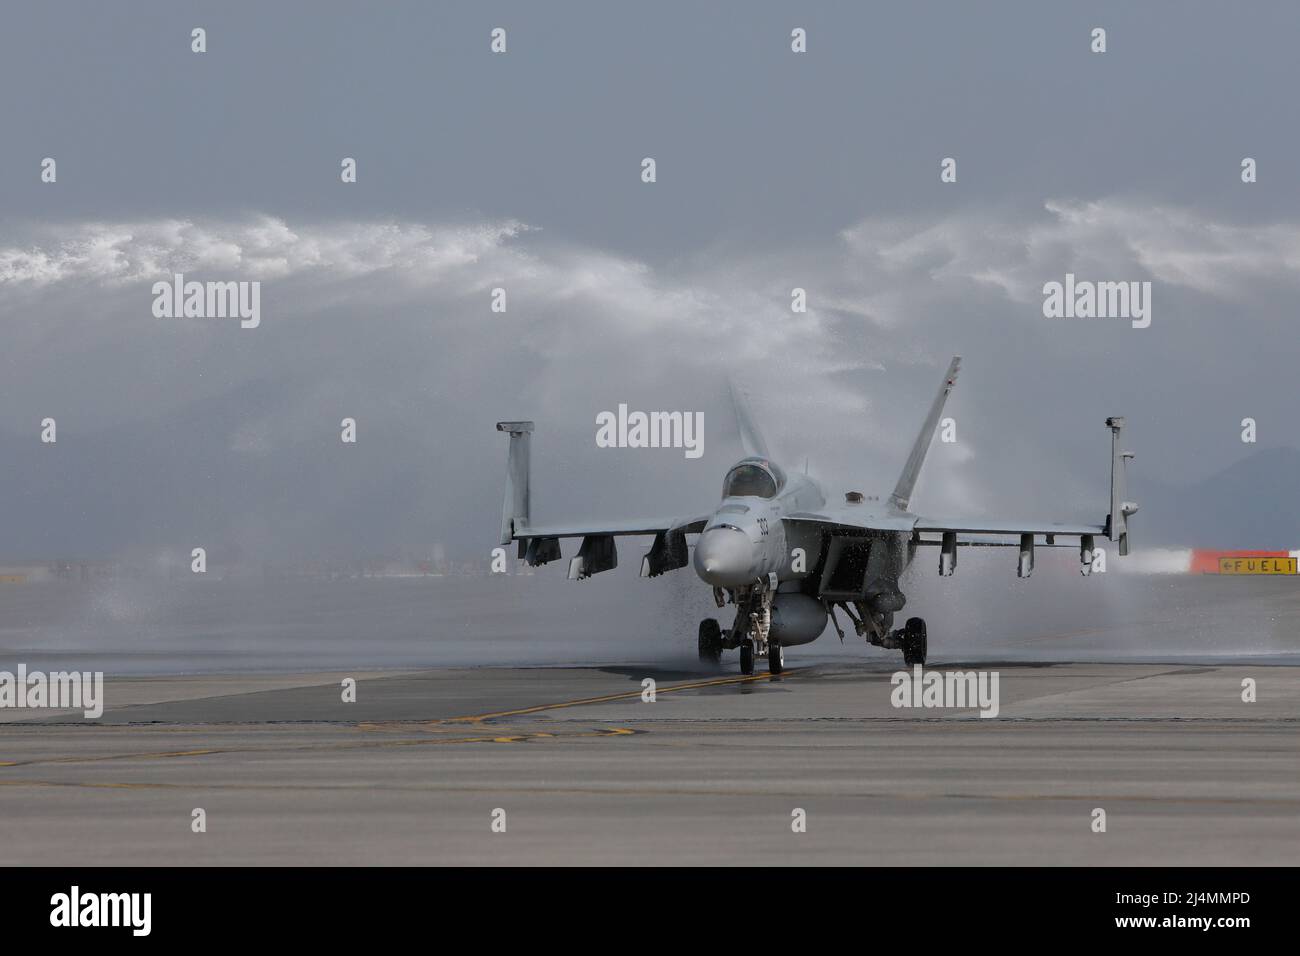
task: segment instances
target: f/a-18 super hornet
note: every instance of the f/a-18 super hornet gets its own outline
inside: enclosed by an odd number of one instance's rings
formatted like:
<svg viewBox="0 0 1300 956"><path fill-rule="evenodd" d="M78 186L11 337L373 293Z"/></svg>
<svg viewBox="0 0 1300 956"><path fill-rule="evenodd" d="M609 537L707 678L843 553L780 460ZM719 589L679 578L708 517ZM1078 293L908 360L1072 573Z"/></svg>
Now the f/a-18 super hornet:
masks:
<svg viewBox="0 0 1300 956"><path fill-rule="evenodd" d="M937 547L941 576L955 573L958 545L1019 547L1018 576L1027 577L1032 573L1036 545L1057 546L1057 538L1078 538L1083 575L1092 570L1097 536L1117 542L1120 555L1128 554L1128 519L1138 507L1123 498L1126 455L1121 446L1122 417L1106 419L1111 435L1110 511L1104 524L1069 524L924 515L910 511L910 499L947 398L957 379L961 358L953 358L892 493L884 501L852 490L831 504L816 481L805 474L790 474L773 461L744 401L732 391L745 456L727 471L720 504L710 512L688 517L562 525L533 525L529 493L531 421L499 422L496 427L510 436L501 543L518 542L518 556L532 567L561 558L560 538L581 537L583 542L570 562L568 578L579 579L617 567L616 536L655 536L642 561L641 575L651 577L691 564L686 535L698 534L692 563L698 577L711 588L718 608L735 605L735 619L726 630L712 617L700 622L698 642L700 660L717 663L724 649L739 649L741 672L752 674L755 655L766 654L771 673L782 671L783 648L812 642L825 631L828 619L844 639L836 611L841 610L870 645L902 650L906 665L926 663L927 633L924 619L912 616L897 630L893 617L906 606L899 579L921 546Z"/></svg>

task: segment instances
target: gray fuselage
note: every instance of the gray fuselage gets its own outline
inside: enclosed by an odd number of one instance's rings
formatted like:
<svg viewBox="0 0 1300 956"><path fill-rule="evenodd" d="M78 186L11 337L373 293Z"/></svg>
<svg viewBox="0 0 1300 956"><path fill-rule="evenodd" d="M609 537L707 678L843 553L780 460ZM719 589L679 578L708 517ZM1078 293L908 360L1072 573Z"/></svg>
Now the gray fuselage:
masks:
<svg viewBox="0 0 1300 956"><path fill-rule="evenodd" d="M825 505L825 496L817 481L806 475L798 474L787 477L781 469L765 459L746 458L729 470L722 501L708 521L695 546L694 569L705 584L726 589L747 586L775 572L779 582L803 579L811 573L821 546L821 533L813 528L799 530L781 520L789 514L820 509ZM762 468L772 479L771 487L760 485L744 487L731 479L738 471L747 468ZM805 557L796 571L795 555L800 549ZM727 494L735 489L758 492L753 494ZM776 492L769 496L761 493L772 490Z"/></svg>

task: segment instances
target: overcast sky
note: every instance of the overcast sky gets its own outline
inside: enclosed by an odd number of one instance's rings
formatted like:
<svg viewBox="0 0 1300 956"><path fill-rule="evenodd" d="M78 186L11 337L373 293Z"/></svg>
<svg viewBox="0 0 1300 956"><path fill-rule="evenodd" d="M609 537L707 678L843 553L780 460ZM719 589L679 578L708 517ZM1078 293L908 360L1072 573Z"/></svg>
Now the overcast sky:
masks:
<svg viewBox="0 0 1300 956"><path fill-rule="evenodd" d="M205 544L249 557L448 552L483 558L495 543L506 452L496 419L535 418L534 518L559 519L694 513L716 502L723 471L741 453L725 397L728 375L745 385L772 444L795 469L805 458L830 491L888 491L951 354L966 360L951 404L959 441L935 447L913 504L922 511L1102 520L1108 467L1107 415L1128 416L1135 484L1201 480L1261 447L1300 446L1295 410L1300 214L1296 4L530 3L50 3L7 8L0 34L0 438L0 557L98 556ZM242 330L235 319L155 319L151 284L179 270L194 280L261 280L261 327ZM595 447L595 415L618 407L705 412L705 454ZM1152 321L1044 318L1042 285L1070 273L1097 281L1151 281ZM341 418L358 419L357 445L339 441ZM1242 418L1258 421L1258 446L1240 442ZM341 158L357 158L358 182L340 183ZM40 443L41 419L57 419L57 444ZM207 53L191 53L191 28L207 28ZM1257 159L1259 182L1241 182L1242 157ZM1090 52L1092 27L1107 29L1107 53ZM957 159L957 183L940 183L942 158ZM508 312L490 312L491 289L507 289ZM808 313L790 312L794 286L807 289ZM488 50L493 27L507 30L507 53ZM640 182L642 158L656 158L658 182ZM57 183L40 182L42 158L57 160ZM790 52L793 28L807 29L807 53Z"/></svg>

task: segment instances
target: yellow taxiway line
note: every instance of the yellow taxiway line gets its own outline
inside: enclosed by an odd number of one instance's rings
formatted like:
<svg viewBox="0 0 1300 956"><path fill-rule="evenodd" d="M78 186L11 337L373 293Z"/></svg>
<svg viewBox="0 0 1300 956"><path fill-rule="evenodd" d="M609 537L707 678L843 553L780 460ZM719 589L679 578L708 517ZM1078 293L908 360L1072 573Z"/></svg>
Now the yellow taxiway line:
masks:
<svg viewBox="0 0 1300 956"><path fill-rule="evenodd" d="M616 694L558 702L472 716L450 718L440 722L470 722L475 723L493 719L524 715L543 711L637 698L642 696L643 690L635 690ZM769 680L773 677L782 675L761 674L736 677L722 678L671 685L661 688L656 687L656 695L709 687L748 683Z"/></svg>
<svg viewBox="0 0 1300 956"><path fill-rule="evenodd" d="M425 737L421 739L350 741L280 747L275 745L108 754L89 756L64 756L0 762L0 768L71 763L89 763L133 759L158 759L206 756L229 753L314 751L351 749L374 746L394 747L462 743L513 743L565 737L613 737L634 735L636 731L623 727L608 727L594 730L559 733L536 731L455 737ZM622 693L548 703L502 711L424 721L402 721L362 722L354 725L357 730L398 732L412 728L454 724L478 725L489 721L559 709L639 698L643 692L639 689ZM767 680L778 675L762 674L696 681L656 688L656 695L710 687L743 684Z"/></svg>

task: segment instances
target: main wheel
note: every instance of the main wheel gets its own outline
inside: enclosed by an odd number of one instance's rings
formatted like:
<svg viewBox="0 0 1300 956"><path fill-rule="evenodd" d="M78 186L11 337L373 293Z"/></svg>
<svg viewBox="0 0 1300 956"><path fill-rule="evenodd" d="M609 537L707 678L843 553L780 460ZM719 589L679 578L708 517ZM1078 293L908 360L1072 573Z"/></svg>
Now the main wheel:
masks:
<svg viewBox="0 0 1300 956"><path fill-rule="evenodd" d="M715 664L719 662L722 649L722 642L720 625L716 619L709 618L701 621L699 627L698 649L700 662Z"/></svg>
<svg viewBox="0 0 1300 956"><path fill-rule="evenodd" d="M740 646L740 669L743 675L752 675L754 670L754 649L752 641L746 640Z"/></svg>
<svg viewBox="0 0 1300 956"><path fill-rule="evenodd" d="M774 642L769 643L768 652L769 673L774 674L780 674L783 670L783 651L779 644Z"/></svg>
<svg viewBox="0 0 1300 956"><path fill-rule="evenodd" d="M902 645L905 664L909 666L925 664L927 655L927 633L925 621L919 618L909 618L905 624Z"/></svg>

